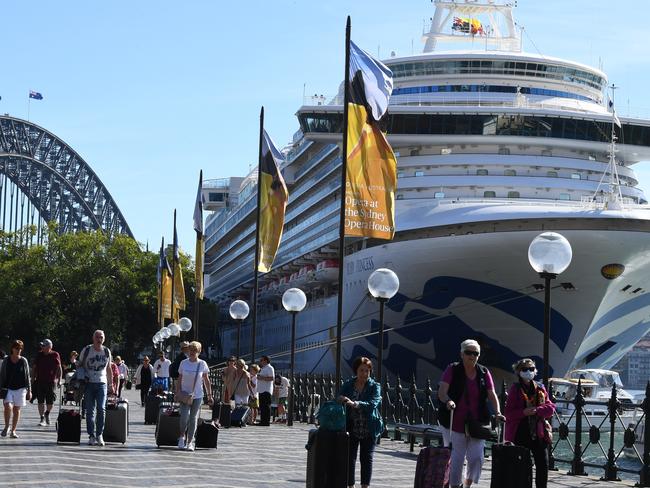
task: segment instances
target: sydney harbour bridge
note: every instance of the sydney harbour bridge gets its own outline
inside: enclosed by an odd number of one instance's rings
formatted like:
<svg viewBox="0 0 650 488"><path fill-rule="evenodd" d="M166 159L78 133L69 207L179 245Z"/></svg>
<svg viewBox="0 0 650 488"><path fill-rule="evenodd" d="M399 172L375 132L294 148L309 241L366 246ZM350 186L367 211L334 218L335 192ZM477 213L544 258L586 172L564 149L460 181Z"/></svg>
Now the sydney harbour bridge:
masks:
<svg viewBox="0 0 650 488"><path fill-rule="evenodd" d="M99 230L112 234L123 234L133 237L126 221L107 189L89 165L68 145L52 133L28 121L4 115L0 117L0 231L11 232L17 231L26 226L34 226L37 232L25 242L41 241L48 222L55 222L59 233Z"/></svg>

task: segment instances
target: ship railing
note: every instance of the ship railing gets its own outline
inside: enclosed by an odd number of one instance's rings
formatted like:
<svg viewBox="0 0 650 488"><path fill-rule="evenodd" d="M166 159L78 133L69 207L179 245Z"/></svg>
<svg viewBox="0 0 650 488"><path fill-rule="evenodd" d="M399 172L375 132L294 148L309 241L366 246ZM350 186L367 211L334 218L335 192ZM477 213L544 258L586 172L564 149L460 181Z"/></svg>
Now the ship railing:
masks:
<svg viewBox="0 0 650 488"><path fill-rule="evenodd" d="M438 94L420 94L398 95L393 96L389 102L390 106L464 107L512 108L556 110L602 114L606 116L608 112L599 103L572 99L565 99L558 97L553 98L553 103L546 102L530 98L526 96L508 96L475 92L470 93L456 93L452 96L442 96ZM342 96L328 97L320 95L303 97L303 106L343 106L344 101ZM563 103L565 100L570 103Z"/></svg>
<svg viewBox="0 0 650 488"><path fill-rule="evenodd" d="M585 400L579 380L575 398L570 400L550 397L557 406L571 407L568 415L555 413L552 423L554 427L553 438L548 448L550 469L556 469L556 464L566 464L570 468L567 474L579 476L588 474L586 468L602 472L602 481L618 481L620 472L639 477L638 487L650 487L650 380L646 387L645 398L642 403L634 405L638 414L626 426L624 418L628 418L622 402L618 399L616 387L612 386L611 398L606 402L606 413L595 418L587 414L590 406L603 405L603 402ZM414 376L406 385L398 376L392 384L386 377L382 383L382 397L381 412L385 428L382 437L390 441L411 443L413 438L402 439L403 428L395 429L396 425L426 425L437 426L437 410L439 403L431 379L427 378L418 386ZM336 385L332 374L296 373L293 378L289 378L294 422L318 424L318 409L325 401L334 400L341 385ZM620 467L618 461L624 454L637 460L639 468ZM507 400L506 383L502 382L499 396L502 409ZM570 458L566 458L559 454L560 446L569 448ZM641 431L644 426L644 439L639 439L636 433ZM487 442L486 450L490 451L492 443ZM290 377L289 372L280 372L285 376ZM638 450L643 442L643 452Z"/></svg>
<svg viewBox="0 0 650 488"><path fill-rule="evenodd" d="M582 197L581 201L573 200L547 200L539 199L511 198L507 199L501 198L464 197L438 199L438 205L451 205L483 203L508 205L515 206L530 206L573 207L597 209L603 209L606 202L602 199L593 200L592 197ZM628 209L650 209L650 205L646 204L636 203L632 198L623 198L622 207Z"/></svg>

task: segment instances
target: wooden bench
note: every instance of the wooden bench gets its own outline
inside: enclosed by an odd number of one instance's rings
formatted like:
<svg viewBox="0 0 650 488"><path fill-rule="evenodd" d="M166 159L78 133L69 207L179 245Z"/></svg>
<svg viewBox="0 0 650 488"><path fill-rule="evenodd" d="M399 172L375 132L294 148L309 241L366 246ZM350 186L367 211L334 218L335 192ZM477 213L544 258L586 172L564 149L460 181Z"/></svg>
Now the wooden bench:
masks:
<svg viewBox="0 0 650 488"><path fill-rule="evenodd" d="M410 446L410 452L414 452L414 446L416 437L422 437L424 446L430 446L432 440L438 440L438 445L442 445L442 431L440 426L429 424L417 424L397 423L395 426L395 430L403 433L407 435Z"/></svg>

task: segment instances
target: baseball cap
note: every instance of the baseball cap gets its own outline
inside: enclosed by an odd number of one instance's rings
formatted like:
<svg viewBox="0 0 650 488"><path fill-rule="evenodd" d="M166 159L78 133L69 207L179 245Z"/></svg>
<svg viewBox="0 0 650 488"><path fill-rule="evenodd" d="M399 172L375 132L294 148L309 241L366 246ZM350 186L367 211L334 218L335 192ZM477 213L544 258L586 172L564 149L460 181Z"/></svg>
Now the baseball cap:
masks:
<svg viewBox="0 0 650 488"><path fill-rule="evenodd" d="M53 345L52 341L49 339L45 339L38 344L42 347L52 347Z"/></svg>

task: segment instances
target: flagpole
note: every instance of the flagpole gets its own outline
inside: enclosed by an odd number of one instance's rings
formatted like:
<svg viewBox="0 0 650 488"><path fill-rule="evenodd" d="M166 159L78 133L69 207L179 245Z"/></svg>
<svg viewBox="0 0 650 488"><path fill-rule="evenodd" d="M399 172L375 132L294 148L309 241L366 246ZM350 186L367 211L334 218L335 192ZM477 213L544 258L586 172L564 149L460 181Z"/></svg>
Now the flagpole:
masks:
<svg viewBox="0 0 650 488"><path fill-rule="evenodd" d="M198 282L195 285L195 293L194 316L194 324L193 334L194 340L199 341L199 322L200 314L199 312L200 300L198 292ZM198 244L196 249L197 255L195 258L195 264L198 265L199 261L198 253L203 252L203 248L198 248ZM200 170L199 187L199 191L202 191L202 170ZM203 235L197 229L197 242L202 241ZM199 273L195 273L195 275L198 275L202 282L203 279L203 269L201 269ZM202 211L201 213L201 220L202 218ZM201 283L201 287L204 285ZM203 260L200 261L203 263Z"/></svg>
<svg viewBox="0 0 650 488"><path fill-rule="evenodd" d="M262 154L264 123L264 108L262 105L260 112L260 125L259 142L258 165L258 177L257 200L256 231L255 253L254 262L254 279L253 296L252 319L251 342L251 361L255 362L256 336L258 297L258 279L259 257L259 244L260 246L259 231L261 214L260 210L261 204L261 180Z"/></svg>
<svg viewBox="0 0 650 488"><path fill-rule="evenodd" d="M159 327L162 328L164 324L163 309L163 293L164 271L167 270L160 269L159 292L159 315L158 317ZM164 253L164 235L161 241L161 252ZM158 266L160 267L160 262ZM160 255L159 258L160 261Z"/></svg>
<svg viewBox="0 0 650 488"><path fill-rule="evenodd" d="M339 263L338 286L338 301L336 339L336 378L335 389L339 389L341 378L341 360L342 338L343 302L343 291L345 228L345 203L347 172L347 142L348 120L349 86L350 43L351 25L351 19L348 15L346 25L345 54L344 99L343 128L342 133L343 137L341 165L340 206L339 239Z"/></svg>

